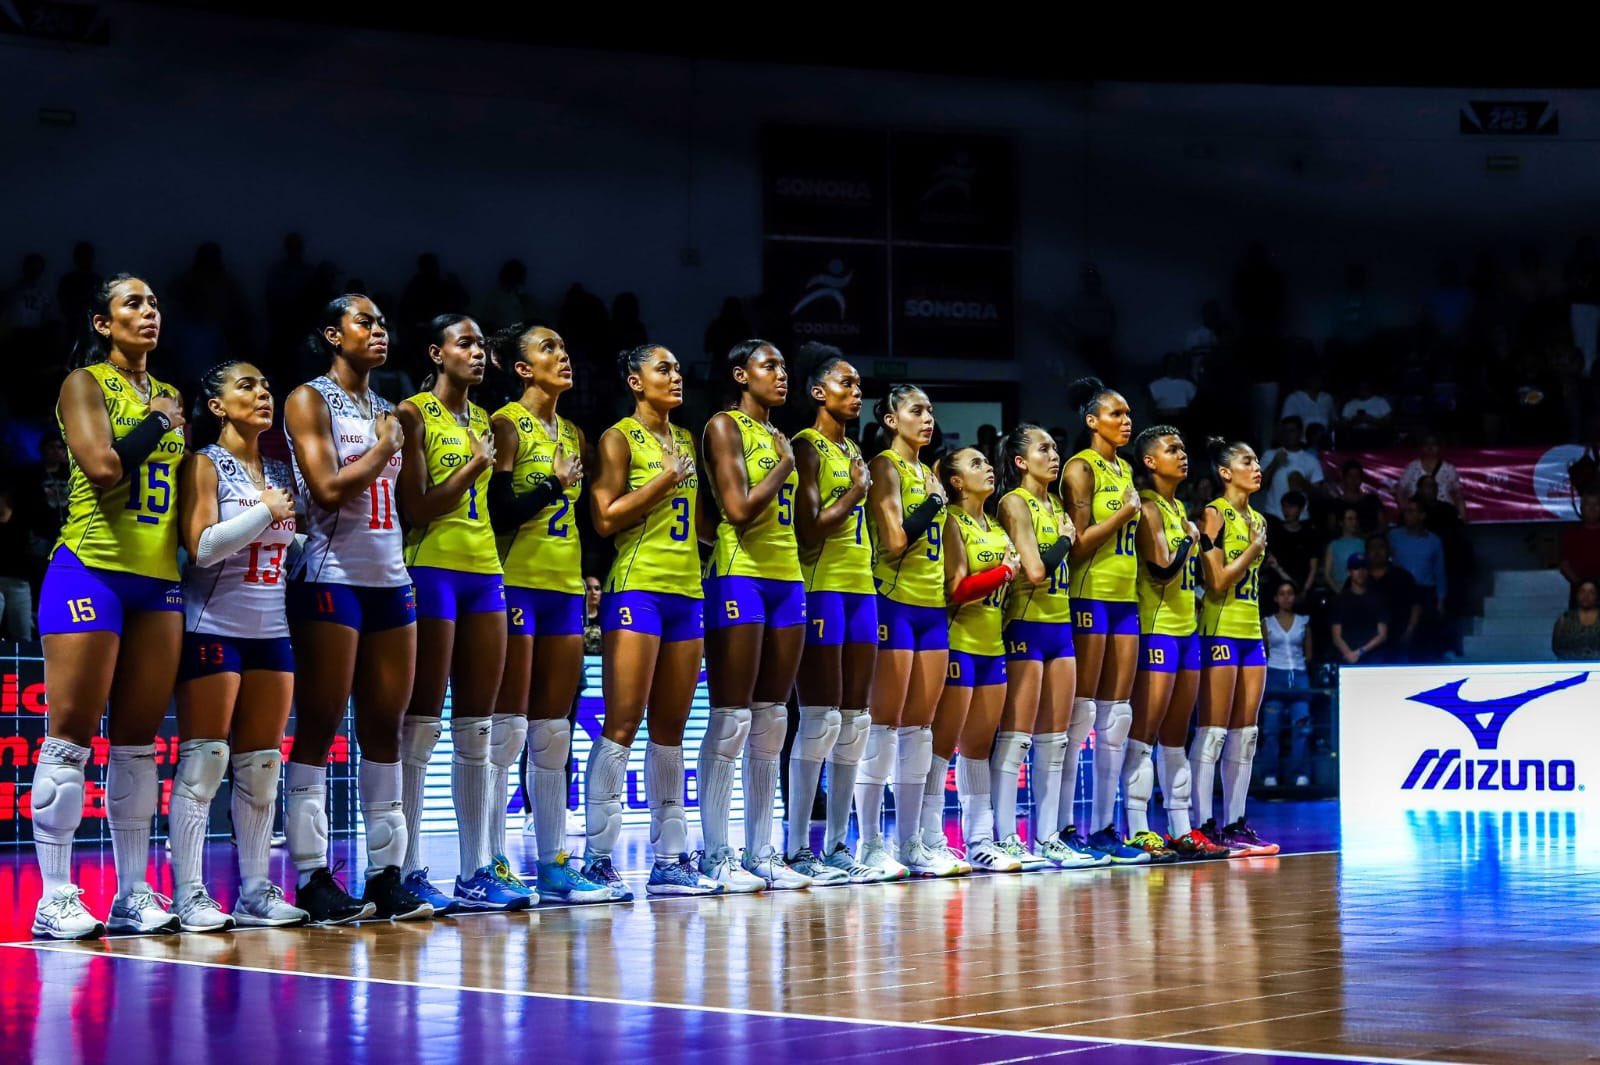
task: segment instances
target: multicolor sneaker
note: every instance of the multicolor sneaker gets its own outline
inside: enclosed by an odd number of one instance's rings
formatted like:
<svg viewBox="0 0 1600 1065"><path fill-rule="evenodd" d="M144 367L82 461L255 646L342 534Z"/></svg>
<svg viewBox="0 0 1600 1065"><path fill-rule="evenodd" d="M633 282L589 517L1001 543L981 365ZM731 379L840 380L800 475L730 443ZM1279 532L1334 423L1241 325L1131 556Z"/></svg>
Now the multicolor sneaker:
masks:
<svg viewBox="0 0 1600 1065"><path fill-rule="evenodd" d="M1149 855L1151 864L1170 864L1180 860L1179 853L1166 846L1165 838L1149 829L1136 834L1126 841L1128 845L1144 851Z"/></svg>
<svg viewBox="0 0 1600 1065"><path fill-rule="evenodd" d="M699 869L700 852L691 855L682 852L675 861L657 861L653 863L646 889L648 895L655 897L709 896L723 893L722 886L702 874Z"/></svg>
<svg viewBox="0 0 1600 1065"><path fill-rule="evenodd" d="M948 877L960 875L960 866L952 857L948 857L927 846L921 837L910 839L905 845L899 856L901 862L914 876L927 877Z"/></svg>
<svg viewBox="0 0 1600 1065"><path fill-rule="evenodd" d="M785 858L790 869L810 879L813 887L823 887L844 885L851 881L847 870L836 868L826 864L818 858L809 846L804 846L795 854Z"/></svg>
<svg viewBox="0 0 1600 1065"><path fill-rule="evenodd" d="M1248 824L1242 816L1238 821L1223 828L1220 841L1236 857L1274 856L1278 854L1280 849L1278 844L1263 840Z"/></svg>
<svg viewBox="0 0 1600 1065"><path fill-rule="evenodd" d="M553 861L538 863L536 874L537 898L539 902L553 902L577 904L603 903L611 900L611 891L609 887L590 878L573 866L567 852L561 850Z"/></svg>
<svg viewBox="0 0 1600 1065"><path fill-rule="evenodd" d="M1228 848L1215 844L1201 831L1193 829L1181 837L1166 837L1167 846L1178 854L1182 861L1226 860L1231 856Z"/></svg>
<svg viewBox="0 0 1600 1065"><path fill-rule="evenodd" d="M107 924L108 931L127 933L177 933L180 929L180 918L170 912L171 899L156 892L146 885L119 896L113 902Z"/></svg>
<svg viewBox="0 0 1600 1065"><path fill-rule="evenodd" d="M457 899L462 901L464 909L482 909L502 911L512 911L526 909L533 905L533 897L523 884L514 890L497 876L492 865L485 865L474 871L471 876L464 879L459 875L454 882L454 892Z"/></svg>
<svg viewBox="0 0 1600 1065"><path fill-rule="evenodd" d="M1143 850L1130 846L1121 839L1111 826L1090 835L1087 840L1089 848L1107 856L1112 864L1121 865L1150 864L1151 856Z"/></svg>
<svg viewBox="0 0 1600 1065"><path fill-rule="evenodd" d="M933 853L954 863L956 870L953 875L969 875L975 870L962 852L951 846L945 836L941 833L925 833L922 838L925 846Z"/></svg>
<svg viewBox="0 0 1600 1065"><path fill-rule="evenodd" d="M1228 858L1242 857L1233 847L1227 845L1222 839L1222 830L1218 825L1213 817L1206 820L1199 830L1205 837L1226 849Z"/></svg>
<svg viewBox="0 0 1600 1065"><path fill-rule="evenodd" d="M445 894L432 883L428 876L429 870L425 867L407 875L402 882L402 886L410 893L433 907L435 917L452 916L464 908L462 900Z"/></svg>
<svg viewBox="0 0 1600 1065"><path fill-rule="evenodd" d="M898 878L890 875L883 870L860 863L846 845L841 842L835 848L822 858L822 864L839 872L844 873L849 884L858 884L879 883Z"/></svg>
<svg viewBox="0 0 1600 1065"><path fill-rule="evenodd" d="M975 869L998 873L1014 873L1022 871L1022 862L1003 850L993 839L982 839L968 847L968 859Z"/></svg>
<svg viewBox="0 0 1600 1065"><path fill-rule="evenodd" d="M629 888L615 869L611 859L607 856L585 861L582 871L586 879L608 889L610 901L617 902L626 902L634 900L634 892Z"/></svg>
<svg viewBox="0 0 1600 1065"><path fill-rule="evenodd" d="M1061 867L1069 869L1080 869L1104 867L1112 864L1108 856L1094 849L1077 830L1075 826L1068 826L1060 835L1063 844L1073 857L1070 863Z"/></svg>
<svg viewBox="0 0 1600 1065"><path fill-rule="evenodd" d="M31 930L34 936L63 940L97 939L104 934L105 928L102 922L92 916L82 902L82 891L75 885L65 884L41 898L37 906Z"/></svg>
<svg viewBox="0 0 1600 1065"><path fill-rule="evenodd" d="M911 875L910 871L898 861L885 841L881 838L874 840L860 843L857 860L860 864L878 870L883 881L906 879Z"/></svg>
<svg viewBox="0 0 1600 1065"><path fill-rule="evenodd" d="M534 888L530 887L512 868L509 859L502 853L496 853L491 859L489 867L493 876L510 891L528 896L530 907L537 904L539 897ZM567 858L566 853L562 852L559 858Z"/></svg>
<svg viewBox="0 0 1600 1065"><path fill-rule="evenodd" d="M752 893L761 891L767 886L766 880L742 869L739 856L728 846L723 846L714 851L702 853L700 870L706 877L719 885L725 893Z"/></svg>
<svg viewBox="0 0 1600 1065"><path fill-rule="evenodd" d="M761 879L768 890L790 890L808 888L811 884L811 879L790 867L776 848L769 844L753 853L747 849L742 854L741 867L748 873Z"/></svg>
<svg viewBox="0 0 1600 1065"><path fill-rule="evenodd" d="M1019 863L1021 872L1027 873L1054 868L1050 861L1025 847L1017 834L1013 833L998 843L999 848L1006 854Z"/></svg>

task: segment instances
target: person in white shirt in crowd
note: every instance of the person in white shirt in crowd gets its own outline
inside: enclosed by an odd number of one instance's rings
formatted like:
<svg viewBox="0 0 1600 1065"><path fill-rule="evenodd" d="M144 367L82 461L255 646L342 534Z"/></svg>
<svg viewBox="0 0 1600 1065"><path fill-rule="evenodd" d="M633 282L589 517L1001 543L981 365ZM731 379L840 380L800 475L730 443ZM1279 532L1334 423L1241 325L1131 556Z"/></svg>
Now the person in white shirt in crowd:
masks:
<svg viewBox="0 0 1600 1065"><path fill-rule="evenodd" d="M1168 353L1163 359L1163 375L1150 383L1148 389L1155 412L1155 420L1163 422L1177 422L1183 419L1196 395L1196 386L1189 376L1185 358L1177 353Z"/></svg>
<svg viewBox="0 0 1600 1065"><path fill-rule="evenodd" d="M1334 424L1335 400L1332 394L1324 390L1322 374L1317 370L1313 369L1306 372L1302 387L1289 394L1284 401L1281 412L1281 418L1300 417L1304 431L1309 435L1313 426L1321 425L1324 433Z"/></svg>
<svg viewBox="0 0 1600 1065"><path fill-rule="evenodd" d="M1380 442L1390 427L1393 411L1389 400L1375 391L1374 383L1368 378L1363 378L1358 385L1355 395L1343 405L1340 414L1342 436L1339 440L1343 446L1369 446Z"/></svg>
<svg viewBox="0 0 1600 1065"><path fill-rule="evenodd" d="M1452 464L1442 458L1437 436L1430 434L1423 437L1420 454L1403 471L1395 489L1398 504L1402 507L1416 496L1418 483L1425 477L1433 478L1437 491L1437 501L1454 507L1462 522L1467 520L1465 499L1458 471Z"/></svg>
<svg viewBox="0 0 1600 1065"><path fill-rule="evenodd" d="M1306 693L1311 686L1307 665L1312 659L1312 638L1309 616L1296 613L1297 589L1291 581L1280 581L1274 595L1276 611L1264 620L1263 631L1267 649L1267 680L1260 725L1260 748L1257 755L1257 765L1264 787L1278 787L1280 773L1292 777L1295 787L1307 787L1310 782L1310 746L1313 728L1310 701ZM1286 718L1290 734L1290 751L1286 764L1282 760L1282 733Z"/></svg>
<svg viewBox="0 0 1600 1065"><path fill-rule="evenodd" d="M1263 492L1257 497L1259 509L1271 517L1283 520L1282 499L1291 490L1307 491L1308 486L1323 483L1324 477L1318 455L1303 444L1303 424L1299 416L1289 415L1280 420L1277 433L1277 446L1260 456L1263 469ZM1298 473L1305 484L1291 484L1291 480Z"/></svg>

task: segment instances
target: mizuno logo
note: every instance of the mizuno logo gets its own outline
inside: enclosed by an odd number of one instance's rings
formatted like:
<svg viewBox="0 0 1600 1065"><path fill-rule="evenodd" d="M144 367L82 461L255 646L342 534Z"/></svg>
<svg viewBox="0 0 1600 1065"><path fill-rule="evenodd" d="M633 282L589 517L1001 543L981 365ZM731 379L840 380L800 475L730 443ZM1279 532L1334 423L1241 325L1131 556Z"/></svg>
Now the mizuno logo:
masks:
<svg viewBox="0 0 1600 1065"><path fill-rule="evenodd" d="M1512 715L1530 703L1547 695L1579 685L1586 681L1588 673L1581 673L1545 686L1502 698L1478 701L1463 698L1460 693L1467 680L1460 680L1408 697L1414 701L1440 709L1457 718L1471 733L1480 750L1497 750L1501 732Z"/></svg>
<svg viewBox="0 0 1600 1065"><path fill-rule="evenodd" d="M1577 789L1575 761L1564 759L1546 761L1538 759L1481 759L1463 758L1460 749L1442 750L1431 748L1422 753L1401 786L1401 790L1542 791L1570 792Z"/></svg>

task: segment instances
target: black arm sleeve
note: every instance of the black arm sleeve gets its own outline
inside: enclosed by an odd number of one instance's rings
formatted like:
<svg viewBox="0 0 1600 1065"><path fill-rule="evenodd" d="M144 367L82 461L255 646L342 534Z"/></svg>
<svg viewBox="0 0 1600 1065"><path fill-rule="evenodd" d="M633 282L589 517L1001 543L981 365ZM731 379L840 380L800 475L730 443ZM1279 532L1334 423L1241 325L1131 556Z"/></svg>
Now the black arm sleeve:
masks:
<svg viewBox="0 0 1600 1065"><path fill-rule="evenodd" d="M929 497L904 516L902 523L902 529L909 542L914 542L926 532L933 523L939 511L944 505L944 499L937 497Z"/></svg>
<svg viewBox="0 0 1600 1065"><path fill-rule="evenodd" d="M1041 553L1041 561L1047 573L1053 573L1067 557L1074 542L1073 538L1062 536L1046 551Z"/></svg>
<svg viewBox="0 0 1600 1065"><path fill-rule="evenodd" d="M119 459L125 478L131 475L132 471L150 455L171 425L162 415L150 414L131 431L113 444L112 449Z"/></svg>
<svg viewBox="0 0 1600 1065"><path fill-rule="evenodd" d="M564 490L557 478L548 478L537 485L529 492L519 496L514 492L512 472L499 470L491 475L489 490L489 502L491 525L494 531L501 534L512 532L554 503L562 494Z"/></svg>
<svg viewBox="0 0 1600 1065"><path fill-rule="evenodd" d="M1193 538L1185 537L1176 547L1172 561L1166 566L1158 566L1151 562L1146 562L1146 568L1152 576L1161 581L1168 581L1173 577L1177 575L1187 560L1187 556L1194 545Z"/></svg>

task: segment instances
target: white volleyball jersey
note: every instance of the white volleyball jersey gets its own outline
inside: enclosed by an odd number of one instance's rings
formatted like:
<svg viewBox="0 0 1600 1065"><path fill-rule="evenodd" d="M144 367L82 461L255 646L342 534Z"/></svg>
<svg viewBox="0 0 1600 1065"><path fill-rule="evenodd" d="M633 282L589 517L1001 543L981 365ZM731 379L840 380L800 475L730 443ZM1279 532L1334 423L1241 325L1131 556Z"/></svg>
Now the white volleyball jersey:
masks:
<svg viewBox="0 0 1600 1065"><path fill-rule="evenodd" d="M317 507L305 482L290 436L296 482L306 514L306 542L292 577L297 580L357 587L397 587L411 584L403 559L403 532L398 511L396 483L402 460L400 452L393 454L382 473L367 490L334 512ZM370 393L371 413L359 409L351 397L332 379L324 375L307 383L322 395L329 408L332 436L339 466L350 465L378 443L376 415L394 408L376 393Z"/></svg>
<svg viewBox="0 0 1600 1065"><path fill-rule="evenodd" d="M285 612L285 561L296 534L296 519L292 516L272 523L245 548L210 566L190 565L183 578L186 631L239 638L276 638L290 635ZM259 504L261 490L243 466L223 447L213 444L197 453L210 460L217 474L218 521L226 521ZM292 477L289 467L280 461L266 458L263 463L266 486L292 491Z"/></svg>

